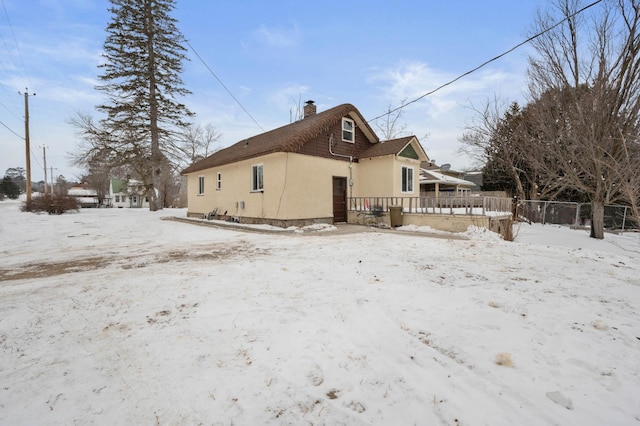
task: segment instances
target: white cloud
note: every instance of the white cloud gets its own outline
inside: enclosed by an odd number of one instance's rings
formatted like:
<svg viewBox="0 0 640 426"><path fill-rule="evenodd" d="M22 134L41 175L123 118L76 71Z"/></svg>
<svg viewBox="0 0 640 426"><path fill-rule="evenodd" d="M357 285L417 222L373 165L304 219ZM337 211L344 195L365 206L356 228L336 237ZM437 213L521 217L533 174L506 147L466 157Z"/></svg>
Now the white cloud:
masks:
<svg viewBox="0 0 640 426"><path fill-rule="evenodd" d="M295 48L301 43L301 33L297 25L293 24L290 28L283 28L269 27L262 25L252 32L252 37L260 43L272 48Z"/></svg>
<svg viewBox="0 0 640 426"><path fill-rule="evenodd" d="M267 103L269 107L284 111L289 111L292 107L294 112L299 105L301 108L306 100L305 95L308 91L310 87L296 83L290 83L282 87L277 88L276 91L269 96Z"/></svg>
<svg viewBox="0 0 640 426"><path fill-rule="evenodd" d="M393 108L399 106L402 101L409 102L421 98L404 108L401 121L407 124L407 131L418 136L430 157L434 158L440 163L454 163L454 168L471 167L472 160L458 153L461 146L459 140L466 126L471 120L474 113L469 107L472 103L478 105L495 96L512 100L522 100L525 84L525 76L521 70L513 71L506 68L488 67L477 71L439 89L438 88L456 79L460 74L445 70L434 68L424 62L414 61L412 62L401 62L391 67L372 70L367 80L370 85L375 86L378 100ZM430 135L425 139L424 134Z"/></svg>

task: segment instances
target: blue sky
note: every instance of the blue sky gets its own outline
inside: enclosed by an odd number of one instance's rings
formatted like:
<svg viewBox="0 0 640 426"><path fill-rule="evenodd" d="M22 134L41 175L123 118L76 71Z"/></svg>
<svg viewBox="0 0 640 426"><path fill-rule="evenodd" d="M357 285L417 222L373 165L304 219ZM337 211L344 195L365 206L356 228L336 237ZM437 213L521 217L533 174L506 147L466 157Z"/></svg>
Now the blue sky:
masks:
<svg viewBox="0 0 640 426"><path fill-rule="evenodd" d="M455 1L413 0L343 2L328 0L320 2L219 0L215 1L179 0L174 15L183 34L216 75L266 131L290 123L291 110L308 99L315 100L319 112L343 103L353 103L368 121L394 107L418 97L525 40L536 10L546 5L545 0L463 0ZM68 154L79 144L69 119L78 112L87 112L99 117L93 107L104 100L95 88L106 26L110 18L108 0L0 0L0 174L10 167L25 167L24 125L24 89L37 95L29 98L32 180L44 179L42 147L47 146L47 167L54 166L54 173L74 181L83 171L68 165ZM417 135L430 158L459 170L471 167L473 161L458 152L464 127L474 118L469 105L479 105L495 95L507 102L526 98L526 71L528 47L523 47L452 85L406 108L401 119L406 134ZM194 93L184 100L195 115L196 124L212 124L222 135L220 148L262 132L213 76L191 50L183 77L186 87Z"/></svg>

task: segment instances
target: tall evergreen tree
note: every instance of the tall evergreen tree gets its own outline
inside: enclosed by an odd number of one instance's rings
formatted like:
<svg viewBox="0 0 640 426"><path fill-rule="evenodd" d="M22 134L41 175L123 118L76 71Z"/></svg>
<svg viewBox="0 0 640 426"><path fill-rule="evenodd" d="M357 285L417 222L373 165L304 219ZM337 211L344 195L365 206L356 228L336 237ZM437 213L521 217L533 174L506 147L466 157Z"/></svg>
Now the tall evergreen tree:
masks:
<svg viewBox="0 0 640 426"><path fill-rule="evenodd" d="M186 59L183 36L177 27L177 20L170 16L176 4L174 0L111 0L111 21L108 25L104 51L105 62L100 66L104 73L98 77L104 83L96 88L106 94L108 101L96 108L107 115L101 122L101 131L98 138L104 151L105 145L120 165L129 164L139 172L148 191L150 210L157 210L163 207L163 183L169 170L166 151L170 150L177 131L189 124L184 120L193 114L178 100L191 92L185 88L180 75L183 69L182 64Z"/></svg>

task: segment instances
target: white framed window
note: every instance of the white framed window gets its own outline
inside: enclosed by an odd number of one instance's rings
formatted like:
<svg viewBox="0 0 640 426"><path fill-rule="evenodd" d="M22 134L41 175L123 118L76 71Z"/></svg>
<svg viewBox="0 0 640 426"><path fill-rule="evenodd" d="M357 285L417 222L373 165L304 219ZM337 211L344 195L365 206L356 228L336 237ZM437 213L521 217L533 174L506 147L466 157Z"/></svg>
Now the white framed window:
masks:
<svg viewBox="0 0 640 426"><path fill-rule="evenodd" d="M198 176L198 195L203 195L205 190L205 181L204 176Z"/></svg>
<svg viewBox="0 0 640 426"><path fill-rule="evenodd" d="M217 172L216 179L216 190L221 190L222 182L222 177L221 172Z"/></svg>
<svg viewBox="0 0 640 426"><path fill-rule="evenodd" d="M346 142L355 143L355 128L354 121L350 119L342 117L342 140Z"/></svg>
<svg viewBox="0 0 640 426"><path fill-rule="evenodd" d="M413 193L413 183L414 181L413 176L414 168L406 166L402 166L401 187L401 193Z"/></svg>
<svg viewBox="0 0 640 426"><path fill-rule="evenodd" d="M263 164L252 165L252 189L251 187L252 192L262 192L264 187L263 176Z"/></svg>
<svg viewBox="0 0 640 426"><path fill-rule="evenodd" d="M115 202L118 203L120 202L120 197L119 195L115 195Z"/></svg>

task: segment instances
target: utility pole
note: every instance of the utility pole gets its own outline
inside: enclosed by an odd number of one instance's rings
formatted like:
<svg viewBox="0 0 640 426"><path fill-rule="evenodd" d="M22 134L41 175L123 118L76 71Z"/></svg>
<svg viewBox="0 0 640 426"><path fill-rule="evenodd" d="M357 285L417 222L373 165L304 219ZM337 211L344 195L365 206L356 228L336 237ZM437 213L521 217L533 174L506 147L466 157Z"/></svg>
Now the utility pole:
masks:
<svg viewBox="0 0 640 426"><path fill-rule="evenodd" d="M43 146L43 150L44 168L44 193L46 196L47 192L47 173L46 154L46 148L47 147Z"/></svg>
<svg viewBox="0 0 640 426"><path fill-rule="evenodd" d="M54 193L54 176L53 171L54 169L51 165L51 193L52 197Z"/></svg>
<svg viewBox="0 0 640 426"><path fill-rule="evenodd" d="M25 103L25 136L26 158L26 198L27 206L31 205L31 178L30 155L30 149L29 126L29 120L28 97L29 97L28 88L26 88L24 93ZM35 93L32 95L35 96Z"/></svg>

